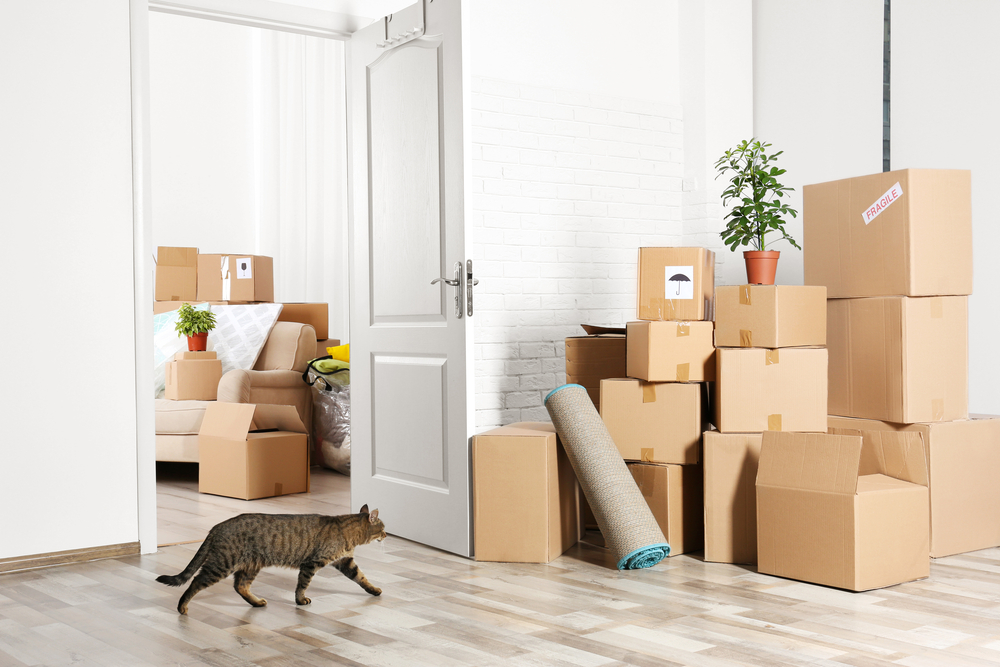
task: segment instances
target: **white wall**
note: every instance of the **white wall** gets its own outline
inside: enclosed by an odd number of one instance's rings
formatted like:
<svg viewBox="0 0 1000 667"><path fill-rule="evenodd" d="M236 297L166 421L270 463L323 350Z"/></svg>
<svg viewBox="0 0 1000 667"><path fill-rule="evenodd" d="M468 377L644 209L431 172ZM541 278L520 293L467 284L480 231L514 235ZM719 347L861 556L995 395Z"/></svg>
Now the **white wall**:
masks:
<svg viewBox="0 0 1000 667"><path fill-rule="evenodd" d="M133 329L133 255L129 3L118 0L42 0L0 5L0 85L5 101L0 133L0 217L3 227L4 260L0 264L0 283L6 286L4 326L0 330L0 368L4 369L0 419L4 429L0 451L0 558L131 542L138 540L135 364Z"/></svg>
<svg viewBox="0 0 1000 667"><path fill-rule="evenodd" d="M995 211L1000 169L994 150L1000 142L1000 125L996 111L1000 106L1000 81L995 74L1000 52L995 33L1000 21L1000 4L986 0L969 0L959 3L940 3L927 0L913 0L892 5L891 48L891 168L952 168L972 170L972 203L974 288L969 305L970 412L1000 414L1000 355L997 351L997 333L1000 329L1000 264L996 257L1000 242L1000 232Z"/></svg>

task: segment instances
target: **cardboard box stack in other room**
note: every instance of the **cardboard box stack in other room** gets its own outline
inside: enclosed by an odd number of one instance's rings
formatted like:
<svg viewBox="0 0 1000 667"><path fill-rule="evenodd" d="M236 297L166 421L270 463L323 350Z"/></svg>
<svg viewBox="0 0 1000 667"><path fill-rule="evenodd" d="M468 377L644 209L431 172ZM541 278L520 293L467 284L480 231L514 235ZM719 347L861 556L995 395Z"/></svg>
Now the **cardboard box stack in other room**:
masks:
<svg viewBox="0 0 1000 667"><path fill-rule="evenodd" d="M479 561L546 563L556 558L576 543L578 534L578 487L574 471L551 423L515 423L474 436L472 446L475 559Z"/></svg>
<svg viewBox="0 0 1000 667"><path fill-rule="evenodd" d="M317 357L329 356L328 348L340 346L340 339L326 339L317 341Z"/></svg>
<svg viewBox="0 0 1000 667"><path fill-rule="evenodd" d="M199 433L199 492L248 500L309 491L309 465L307 431L293 406L281 405L222 403L208 404Z"/></svg>
<svg viewBox="0 0 1000 667"><path fill-rule="evenodd" d="M713 251L704 248L690 247L639 247L638 264L638 320L668 320L689 321L713 320L715 255Z"/></svg>
<svg viewBox="0 0 1000 667"><path fill-rule="evenodd" d="M670 546L670 557L702 549L704 537L704 515L702 499L702 471L700 466L651 464L638 462L628 462L627 466Z"/></svg>
<svg viewBox="0 0 1000 667"><path fill-rule="evenodd" d="M719 347L751 347L774 348L808 346L823 346L827 345L826 316L826 288L821 286L767 285L742 285L738 286L721 286L716 289L715 345Z"/></svg>
<svg viewBox="0 0 1000 667"><path fill-rule="evenodd" d="M1000 486L997 482L997 473L1000 469L1000 416L974 416L968 420L906 425L871 420L855 419L830 416L829 421L831 432L854 434L889 432L917 433L921 436L925 450L930 507L930 556L937 558L982 549L1000 546Z"/></svg>
<svg viewBox="0 0 1000 667"><path fill-rule="evenodd" d="M155 301L190 301L197 298L197 283L198 249L183 247L166 247L160 246L157 250L154 297Z"/></svg>
<svg viewBox="0 0 1000 667"><path fill-rule="evenodd" d="M311 324L316 331L317 340L327 339L329 334L329 314L328 303L282 303L282 308L277 321Z"/></svg>
<svg viewBox="0 0 1000 667"><path fill-rule="evenodd" d="M165 398L171 400L199 400L216 401L218 385L222 375L222 365L214 351L197 352L183 351L176 354L173 361L167 362L165 369Z"/></svg>
<svg viewBox="0 0 1000 667"><path fill-rule="evenodd" d="M875 419L899 423L912 423L965 419L968 414L968 334L967 297L890 297L828 300L829 389L829 414Z"/></svg>
<svg viewBox="0 0 1000 667"><path fill-rule="evenodd" d="M567 384L579 384L585 388L597 408L600 404L600 384L602 379L625 377L627 370L627 349L625 331L621 329L592 328L585 325L585 329L601 332L593 335L571 337L565 338L566 380Z"/></svg>
<svg viewBox="0 0 1000 667"><path fill-rule="evenodd" d="M928 488L922 439L918 433L881 433L883 437L865 442L861 436L827 434L766 432L763 436L757 481L758 572L857 591L880 588L929 576Z"/></svg>
<svg viewBox="0 0 1000 667"><path fill-rule="evenodd" d="M908 169L804 186L803 219L804 277L806 285L825 285L831 298L903 295L910 296L947 295L968 295L972 293L971 172L963 170Z"/></svg>
<svg viewBox="0 0 1000 667"><path fill-rule="evenodd" d="M648 383L635 379L604 379L601 384L600 414L623 459L654 463L695 464L699 462L701 434L705 428L704 385L691 383Z"/></svg>
<svg viewBox="0 0 1000 667"><path fill-rule="evenodd" d="M716 431L708 431L703 434L704 480L704 559L711 562L757 564L756 480L763 434L723 434Z"/></svg>
<svg viewBox="0 0 1000 667"><path fill-rule="evenodd" d="M715 350L713 340L713 323L709 321L678 322L674 321L640 321L627 323L627 377L656 382L670 381L683 382L715 381Z"/></svg>
<svg viewBox="0 0 1000 667"><path fill-rule="evenodd" d="M198 259L198 283L197 298L202 301L223 301L240 303L253 302L274 302L273 277L273 261L271 257L233 254L199 254Z"/></svg>
<svg viewBox="0 0 1000 667"><path fill-rule="evenodd" d="M771 430L825 432L827 413L827 348L785 348L779 349L745 348L718 348L717 355L714 409L715 415L714 426L722 433L751 433Z"/></svg>

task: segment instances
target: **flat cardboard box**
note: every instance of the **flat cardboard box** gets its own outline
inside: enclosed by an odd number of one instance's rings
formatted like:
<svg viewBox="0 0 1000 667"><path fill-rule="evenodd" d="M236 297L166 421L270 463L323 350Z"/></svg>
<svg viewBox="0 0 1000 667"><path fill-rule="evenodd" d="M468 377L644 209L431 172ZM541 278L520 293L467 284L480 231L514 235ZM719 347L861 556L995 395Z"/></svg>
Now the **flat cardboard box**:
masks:
<svg viewBox="0 0 1000 667"><path fill-rule="evenodd" d="M806 285L826 285L829 298L844 298L903 295L909 296L968 295L972 293L971 172L963 170L906 169L813 185L804 186L803 222L804 276Z"/></svg>
<svg viewBox="0 0 1000 667"><path fill-rule="evenodd" d="M198 259L198 282L197 299L204 301L253 302L274 302L273 280L273 261L271 257L241 254L199 254Z"/></svg>
<svg viewBox="0 0 1000 667"><path fill-rule="evenodd" d="M199 492L248 500L309 491L310 485L307 429L303 425L294 406L280 405L224 403L218 402L208 404L199 434Z"/></svg>
<svg viewBox="0 0 1000 667"><path fill-rule="evenodd" d="M317 340L327 339L329 334L329 318L328 303L282 303L282 308L277 321L311 324L316 331Z"/></svg>
<svg viewBox="0 0 1000 667"><path fill-rule="evenodd" d="M600 384L602 379L624 377L627 373L627 347L625 334L615 334L569 337L565 339L566 375L566 384L578 384L585 388L597 408L600 404Z"/></svg>
<svg viewBox="0 0 1000 667"><path fill-rule="evenodd" d="M719 347L750 347L775 348L826 345L826 288L821 286L773 285L738 285L716 287L715 345Z"/></svg>
<svg viewBox="0 0 1000 667"><path fill-rule="evenodd" d="M208 357L198 358L186 358L180 355L195 355L204 353L181 352L176 356L174 361L167 362L165 366L165 389L164 398L171 400L189 400L212 401L217 399L218 386L222 376L222 365L220 360ZM210 353L214 358L215 352Z"/></svg>
<svg viewBox="0 0 1000 667"><path fill-rule="evenodd" d="M185 303L187 303L193 306L207 302L194 299L196 300L184 301L154 301L153 308L154 315L177 310ZM210 301L210 305L228 305L236 302L214 301Z"/></svg>
<svg viewBox="0 0 1000 667"><path fill-rule="evenodd" d="M704 535L704 517L702 495L702 471L700 466L651 464L638 462L628 462L627 466L670 546L669 557L702 550Z"/></svg>
<svg viewBox="0 0 1000 667"><path fill-rule="evenodd" d="M680 382L702 382L715 380L715 349L713 339L714 324L710 321L675 322L671 321L639 321L627 323L627 376L653 382L673 381Z"/></svg>
<svg viewBox="0 0 1000 667"><path fill-rule="evenodd" d="M673 320L683 321L713 320L715 253L705 248L691 247L639 247L638 268L638 297L637 320Z"/></svg>
<svg viewBox="0 0 1000 667"><path fill-rule="evenodd" d="M935 558L1000 546L1000 484L996 481L1000 468L1000 417L981 415L966 420L908 425L831 416L828 424L832 432L856 434L881 431L918 433L922 437L927 466L930 509L930 555Z"/></svg>
<svg viewBox="0 0 1000 667"><path fill-rule="evenodd" d="M747 348L718 348L717 353L717 378L713 403L716 430L726 433L757 433L770 430L826 432L827 382L827 350L823 348L787 348L777 349Z"/></svg>
<svg viewBox="0 0 1000 667"><path fill-rule="evenodd" d="M197 296L198 248L160 246L157 250L154 297L155 301L177 301L194 300Z"/></svg>
<svg viewBox="0 0 1000 667"><path fill-rule="evenodd" d="M624 459L651 463L694 464L699 463L701 434L705 430L704 385L692 383L649 383L629 378L601 380L600 413L610 435Z"/></svg>
<svg viewBox="0 0 1000 667"><path fill-rule="evenodd" d="M929 576L928 488L923 446L919 434L881 432L878 437L830 434L766 432L763 436L757 480L758 572L855 591L876 589Z"/></svg>
<svg viewBox="0 0 1000 667"><path fill-rule="evenodd" d="M713 430L703 433L705 530L704 543L704 559L711 562L753 564L757 562L756 480L763 434L724 434Z"/></svg>
<svg viewBox="0 0 1000 667"><path fill-rule="evenodd" d="M474 436L472 446L475 560L480 561L546 563L558 557L578 541L578 487L574 471L551 423L522 422L494 429Z"/></svg>
<svg viewBox="0 0 1000 667"><path fill-rule="evenodd" d="M968 418L968 332L967 297L951 297L890 297L851 299L832 299L828 301L829 389L829 414L904 423L948 421Z"/></svg>
<svg viewBox="0 0 1000 667"><path fill-rule="evenodd" d="M207 360L218 359L216 351L193 351L185 350L175 354L173 361L188 360Z"/></svg>
<svg viewBox="0 0 1000 667"><path fill-rule="evenodd" d="M330 356L326 348L340 346L340 339L322 339L317 341L317 357Z"/></svg>

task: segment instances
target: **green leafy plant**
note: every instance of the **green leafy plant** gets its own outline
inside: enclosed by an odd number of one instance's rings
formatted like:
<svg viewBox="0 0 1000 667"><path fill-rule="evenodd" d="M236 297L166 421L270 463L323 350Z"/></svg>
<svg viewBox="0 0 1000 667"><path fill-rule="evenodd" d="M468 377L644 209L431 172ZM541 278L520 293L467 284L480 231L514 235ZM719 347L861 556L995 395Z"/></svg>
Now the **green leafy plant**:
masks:
<svg viewBox="0 0 1000 667"><path fill-rule="evenodd" d="M216 319L214 314L207 310L196 310L189 303L185 303L180 307L178 320L175 325L175 329L180 335L191 336L201 333L207 333L216 327Z"/></svg>
<svg viewBox="0 0 1000 667"><path fill-rule="evenodd" d="M783 185L776 179L787 171L772 164L783 151L768 155L767 150L772 145L751 139L743 141L731 150L727 150L715 164L718 177L731 173L729 186L722 194L723 206L734 200L737 204L724 216L727 220L726 229L719 233L725 244L734 252L738 246L752 245L754 250L763 251L765 247L765 235L776 231L795 248L802 250L794 239L785 232L783 216L797 217L797 212L781 199L794 189Z"/></svg>

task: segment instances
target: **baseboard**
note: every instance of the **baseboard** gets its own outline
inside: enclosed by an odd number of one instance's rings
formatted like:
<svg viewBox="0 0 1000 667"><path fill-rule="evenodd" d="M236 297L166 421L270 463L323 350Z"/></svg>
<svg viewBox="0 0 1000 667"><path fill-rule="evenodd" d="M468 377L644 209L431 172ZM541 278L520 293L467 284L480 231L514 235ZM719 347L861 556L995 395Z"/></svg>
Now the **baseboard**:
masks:
<svg viewBox="0 0 1000 667"><path fill-rule="evenodd" d="M139 542L126 543L72 550L0 559L0 573L4 573L46 567L89 561L98 559L111 558L128 555L136 555L140 553L140 547Z"/></svg>

